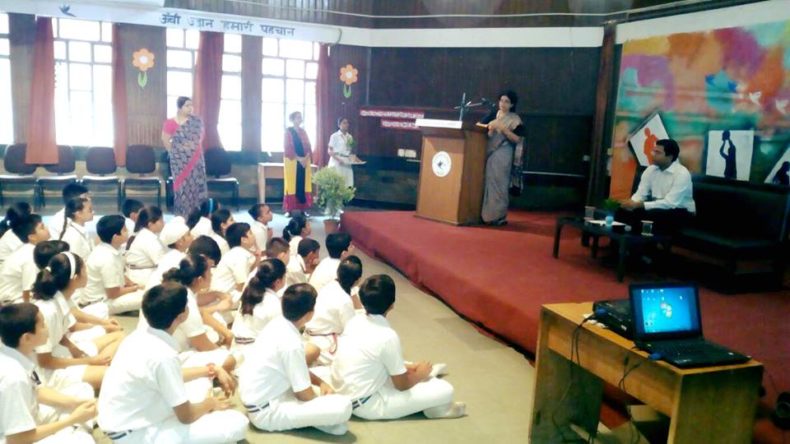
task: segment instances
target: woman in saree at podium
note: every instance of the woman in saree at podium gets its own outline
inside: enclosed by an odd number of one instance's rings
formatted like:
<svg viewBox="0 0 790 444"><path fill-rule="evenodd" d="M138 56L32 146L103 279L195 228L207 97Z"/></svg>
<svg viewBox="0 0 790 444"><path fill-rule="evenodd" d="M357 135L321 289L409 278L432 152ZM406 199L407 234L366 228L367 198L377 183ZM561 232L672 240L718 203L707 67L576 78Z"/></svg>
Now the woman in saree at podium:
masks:
<svg viewBox="0 0 790 444"><path fill-rule="evenodd" d="M504 91L498 95L498 108L495 115L491 114L480 123L487 124L488 132L488 139L486 153L485 183L483 204L481 214L482 219L485 224L500 226L506 224L510 190L514 188L521 189L523 185L522 172L522 166L524 147L524 127L520 118L515 112L518 101L517 95L512 91Z"/></svg>
<svg viewBox="0 0 790 444"><path fill-rule="evenodd" d="M203 133L203 122L196 116L192 115L193 107L191 99L187 97L177 97L177 112L176 116L165 121L162 132L162 141L169 154L170 171L173 179L174 207L174 214L186 218L208 198L205 164L203 153L200 143Z"/></svg>
<svg viewBox="0 0 790 444"><path fill-rule="evenodd" d="M300 111L290 113L289 119L293 125L286 130L284 149L284 194L283 209L287 214L297 210L304 211L312 207L311 160L312 154L310 141L306 132L301 126L303 119Z"/></svg>

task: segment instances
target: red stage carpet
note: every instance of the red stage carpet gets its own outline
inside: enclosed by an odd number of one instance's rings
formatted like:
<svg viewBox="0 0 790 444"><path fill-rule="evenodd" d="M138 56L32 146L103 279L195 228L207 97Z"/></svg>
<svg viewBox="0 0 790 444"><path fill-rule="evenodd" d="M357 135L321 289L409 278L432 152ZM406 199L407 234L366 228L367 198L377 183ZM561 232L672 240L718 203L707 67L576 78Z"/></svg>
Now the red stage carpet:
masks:
<svg viewBox="0 0 790 444"><path fill-rule="evenodd" d="M588 301L627 297L629 275L623 283L616 282L614 270L589 257L589 250L580 245L578 233L569 227L564 229L559 259L554 259L551 254L556 213L510 212L509 225L500 228L480 227L458 227L417 218L414 213L401 211L349 212L343 214L342 225L361 249L397 268L413 282L436 295L459 313L519 347L534 353L537 340L539 312L542 303ZM778 391L790 391L790 304L789 291L725 295L702 288L700 292L705 337L751 355L766 366L764 385L768 392L764 402L774 403Z"/></svg>

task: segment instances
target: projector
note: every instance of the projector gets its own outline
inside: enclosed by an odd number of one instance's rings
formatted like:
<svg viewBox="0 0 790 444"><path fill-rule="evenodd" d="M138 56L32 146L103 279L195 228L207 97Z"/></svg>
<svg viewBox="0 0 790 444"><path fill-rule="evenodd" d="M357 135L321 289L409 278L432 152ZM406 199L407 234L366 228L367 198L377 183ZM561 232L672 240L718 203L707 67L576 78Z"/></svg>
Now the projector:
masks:
<svg viewBox="0 0 790 444"><path fill-rule="evenodd" d="M609 329L628 339L633 339L633 323L630 300L626 299L616 299L612 300L598 301L593 303L593 308L595 320L606 326Z"/></svg>

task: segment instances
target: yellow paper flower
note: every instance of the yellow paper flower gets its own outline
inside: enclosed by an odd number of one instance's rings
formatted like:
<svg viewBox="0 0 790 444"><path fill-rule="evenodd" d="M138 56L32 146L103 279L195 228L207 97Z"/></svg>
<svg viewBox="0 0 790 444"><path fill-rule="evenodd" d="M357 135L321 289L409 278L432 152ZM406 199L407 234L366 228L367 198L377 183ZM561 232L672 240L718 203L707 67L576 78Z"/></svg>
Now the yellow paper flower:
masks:
<svg viewBox="0 0 790 444"><path fill-rule="evenodd" d="M145 72L149 69L154 67L155 62L155 55L145 48L141 48L133 53L133 66L137 67L141 72Z"/></svg>
<svg viewBox="0 0 790 444"><path fill-rule="evenodd" d="M352 64L348 64L340 69L340 80L348 86L358 81L358 70L351 65Z"/></svg>

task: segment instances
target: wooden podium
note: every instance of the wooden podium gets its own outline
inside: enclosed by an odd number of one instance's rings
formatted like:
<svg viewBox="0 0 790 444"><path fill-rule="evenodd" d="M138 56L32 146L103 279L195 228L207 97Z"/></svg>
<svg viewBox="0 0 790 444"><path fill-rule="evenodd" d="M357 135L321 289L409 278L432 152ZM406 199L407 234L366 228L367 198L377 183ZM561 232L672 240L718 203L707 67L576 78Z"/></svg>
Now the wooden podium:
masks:
<svg viewBox="0 0 790 444"><path fill-rule="evenodd" d="M484 128L456 121L425 119L418 119L416 123L422 129L423 137L419 189L416 216L424 218L457 225L470 225L480 223L480 218L484 186L484 175L486 155L486 137Z"/></svg>

